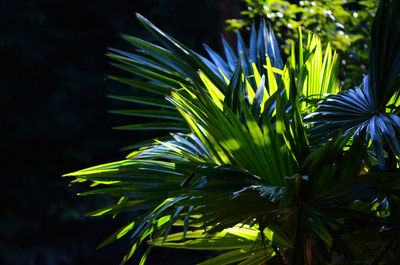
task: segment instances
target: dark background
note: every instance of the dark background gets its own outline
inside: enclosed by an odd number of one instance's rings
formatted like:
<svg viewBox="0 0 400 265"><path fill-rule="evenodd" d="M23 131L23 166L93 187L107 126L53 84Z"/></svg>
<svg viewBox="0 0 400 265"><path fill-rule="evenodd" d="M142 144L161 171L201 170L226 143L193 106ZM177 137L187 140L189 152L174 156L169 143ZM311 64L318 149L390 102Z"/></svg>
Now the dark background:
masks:
<svg viewBox="0 0 400 265"><path fill-rule="evenodd" d="M37 0L15 1L0 1L0 54L1 160L0 264L42 265L75 264L118 264L128 248L129 240L122 240L96 252L95 247L118 227L125 220L114 220L110 217L84 218L84 213L105 206L111 198L103 197L78 197L74 194L83 189L78 184L68 188L69 179L61 178L62 174L99 164L122 159L125 154L120 148L144 139L143 133L110 130L112 126L130 123L135 120L109 114L107 110L120 107L119 103L106 98L107 94L118 93L131 94L135 92L119 84L107 79L107 75L115 73L104 55L108 47L131 49L118 35L123 32L149 40L153 39L135 19L134 13L139 12L174 37L195 50L204 53L200 43L204 42L219 50L219 33L223 30L225 19L237 17L241 7L240 0L165 0L63 1ZM155 249L147 264L193 264L212 254ZM129 264L138 264L136 260Z"/></svg>

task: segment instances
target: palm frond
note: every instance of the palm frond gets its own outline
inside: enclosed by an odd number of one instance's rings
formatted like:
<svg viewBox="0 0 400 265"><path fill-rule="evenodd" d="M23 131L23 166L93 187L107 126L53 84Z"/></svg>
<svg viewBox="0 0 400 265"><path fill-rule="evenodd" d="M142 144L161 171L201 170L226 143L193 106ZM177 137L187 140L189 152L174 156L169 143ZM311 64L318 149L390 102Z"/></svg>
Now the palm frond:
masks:
<svg viewBox="0 0 400 265"><path fill-rule="evenodd" d="M328 136L342 128L346 133L354 129L355 135L364 129L367 133L366 141L371 140L381 168L397 168L396 157L400 157L399 139L400 127L400 120L397 114L400 79L400 18L398 10L400 6L399 1L381 1L374 23L371 35L370 67L370 74L364 77L362 88L357 87L341 94L332 96L321 102L318 110L310 115L308 121L317 124L310 132L314 137ZM388 154L385 159L385 152Z"/></svg>
<svg viewBox="0 0 400 265"><path fill-rule="evenodd" d="M340 261L361 264L376 262L385 254L385 260L395 262L399 255L386 255L386 251L398 249L400 242L393 237L386 241L387 230L398 234L398 203L399 171L395 167L386 172L367 165L371 159L365 139L370 139L377 148L398 154L398 91L386 97L391 104L385 106L385 112L373 113L375 104L371 96L372 82L366 77L363 87L337 94L339 87L337 76L337 55L328 47L324 53L318 37L309 34L305 47L301 36L297 47L292 44L292 54L284 65L273 33L262 20L257 31L253 25L248 49L239 33L237 37L237 53L222 39L226 59L204 45L210 59L203 57L163 32L139 14L138 19L161 44L157 45L131 36L125 36L138 50L134 53L110 49L109 57L118 63L114 65L144 80L118 77L112 79L149 93L149 97L111 96L113 98L152 107L151 109L115 110L111 113L159 119L161 121L123 126L119 129L159 129L171 132L170 136L136 144L137 148L121 161L98 166L68 174L76 178L73 182L90 182L93 189L79 195L108 194L117 199L116 203L88 214L94 216L110 214L114 216L130 211L143 210L142 214L111 235L99 247L104 246L122 237L129 237L132 245L121 263L128 262L140 244L148 243L149 247L139 262L143 265L153 246L223 251L219 255L200 264L260 264L277 261L293 264L330 264L341 253ZM383 20L382 11L396 19L396 13L381 9L378 18ZM388 4L390 9L399 6L395 1ZM377 151L378 158L383 164L383 154ZM393 41L387 46L394 50ZM322 100L316 109L316 101ZM304 123L305 114L308 122Z"/></svg>

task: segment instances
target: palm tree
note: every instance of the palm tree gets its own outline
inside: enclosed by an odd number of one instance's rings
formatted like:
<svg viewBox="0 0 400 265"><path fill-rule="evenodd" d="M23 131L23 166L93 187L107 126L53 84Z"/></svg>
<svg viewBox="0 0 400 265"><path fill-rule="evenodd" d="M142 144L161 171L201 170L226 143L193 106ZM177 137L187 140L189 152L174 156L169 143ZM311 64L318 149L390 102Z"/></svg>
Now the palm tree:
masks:
<svg viewBox="0 0 400 265"><path fill-rule="evenodd" d="M248 49L239 33L237 37L237 53L222 39L226 60L205 45L210 60L191 50L162 31L140 15L137 17L159 42L161 46L130 36L123 36L138 49L133 53L112 49L108 55L115 61L114 65L146 80L117 77L111 78L155 95L151 97L111 96L117 99L153 106L157 109L119 110L114 112L122 114L158 118L156 122L123 126L119 129L159 129L171 132L168 136L138 144L125 160L81 170L67 175L76 177L74 181L94 183L96 188L80 195L107 194L119 199L115 204L93 212L88 215L116 214L137 209L146 209L145 213L137 217L105 240L100 247L129 234L132 244L122 263L130 259L139 244L146 242L150 245L139 264L144 263L153 246L222 251L219 255L201 264L358 264L396 264L400 261L399 218L399 156L397 139L400 128L397 116L399 109L400 35L400 0L383 0L378 10L372 33L371 65L370 78L366 77L362 88L340 92L337 76L337 55L328 47L323 53L318 36L309 34L304 48L301 32L297 46L292 45L292 52L284 65L273 33L262 21L257 30L253 24Z"/></svg>

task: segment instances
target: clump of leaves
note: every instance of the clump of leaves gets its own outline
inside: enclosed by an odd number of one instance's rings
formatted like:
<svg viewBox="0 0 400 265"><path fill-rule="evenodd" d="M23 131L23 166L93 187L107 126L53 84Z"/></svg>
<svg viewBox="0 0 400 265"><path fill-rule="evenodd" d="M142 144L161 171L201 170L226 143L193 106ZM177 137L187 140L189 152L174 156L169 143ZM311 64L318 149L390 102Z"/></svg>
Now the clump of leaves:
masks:
<svg viewBox="0 0 400 265"><path fill-rule="evenodd" d="M398 137L400 130L399 114L400 39L400 0L383 0L378 10L372 33L370 57L371 70L362 87L339 93L337 54L328 45L325 51L319 38L310 33L304 46L300 29L297 46L291 46L291 53L284 65L273 31L262 22L257 29L252 25L249 44L245 46L242 36L238 34L237 53L222 39L225 59L205 45L210 60L191 50L162 31L139 14L138 18L158 41L159 45L130 36L123 36L137 48L133 53L113 49L108 55L116 61L115 66L149 81L145 82L126 77L113 77L113 79L148 92L152 97L113 96L114 98L154 107L150 109L119 110L114 112L122 114L156 118L154 122L124 126L119 129L159 129L171 131L169 136L143 143L124 160L94 167L68 174L75 177L75 182L89 182L96 188L80 195L108 194L116 198L116 203L88 214L94 216L110 214L114 216L140 209L142 213L103 242L100 247L130 234L131 247L121 263L128 262L140 244L147 242L150 246L139 262L143 265L153 246L188 249L220 251L219 255L201 263L202 265L245 264L285 264L302 265L343 263L360 264L397 264L400 259L400 198L398 194L400 182Z"/></svg>
<svg viewBox="0 0 400 265"><path fill-rule="evenodd" d="M271 23L273 29L277 34L278 38L285 40L294 40L298 38L297 33L297 27L315 32L321 39L323 43L331 43L334 49L338 50L341 58L341 79L345 79L343 85L345 89L357 85L361 82L360 72L366 72L368 68L368 41L374 15L379 2L378 0L347 1L343 0L337 1L308 1L266 0L243 0L246 6L246 10L241 11L242 19L231 19L227 20L228 30L237 30L243 28L250 28L252 21L262 18ZM287 55L290 52L285 42L281 47Z"/></svg>

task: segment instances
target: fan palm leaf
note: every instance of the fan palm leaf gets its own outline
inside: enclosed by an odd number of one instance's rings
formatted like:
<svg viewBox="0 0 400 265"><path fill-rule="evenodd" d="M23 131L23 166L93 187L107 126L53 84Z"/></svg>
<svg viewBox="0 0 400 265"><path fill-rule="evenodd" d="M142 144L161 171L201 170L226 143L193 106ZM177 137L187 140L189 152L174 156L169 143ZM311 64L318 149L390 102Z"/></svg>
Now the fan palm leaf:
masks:
<svg viewBox="0 0 400 265"><path fill-rule="evenodd" d="M139 144L140 149L132 152L124 160L94 167L68 174L75 177L74 182L89 182L96 188L79 195L108 194L118 199L116 203L88 214L94 216L110 214L114 216L139 209L143 212L104 241L101 247L130 234L131 247L121 263L127 262L142 242L150 245L139 263L144 263L153 246L223 251L217 256L201 264L260 264L279 261L285 264L330 264L341 261L356 264L372 264L381 261L396 262L399 239L389 233L399 234L398 203L399 172L396 168L384 172L365 165L371 158L364 138L369 137L377 142L370 132L382 130L387 144L396 139L397 92L382 94L392 105L384 105L391 112L374 114L375 122L368 131L357 125L363 118L361 112L375 104L366 88L372 85L367 77L362 88L335 95L339 90L337 75L337 55L328 47L324 54L318 37L310 34L304 48L300 37L298 47L292 46L292 54L283 66L274 35L262 21L258 30L252 27L249 49L245 47L242 37L238 34L238 54L222 39L226 60L205 45L211 61L193 51L163 32L139 14L138 18L162 46L129 36L123 36L138 49L135 54L112 49L109 56L118 63L114 65L143 79L139 81L131 78L111 77L115 80L150 93L154 97L111 96L117 99L152 106L158 109L115 110L113 113L151 118L161 118L168 121L123 126L124 129L166 129L171 132L170 136ZM303 123L305 114L312 116L317 125ZM385 11L381 7L376 20L384 19L381 12L389 12L390 17L396 17L395 12ZM383 1L393 11L398 3ZM342 108L338 101L345 102L352 112ZM324 115L330 123L326 124L316 118ZM383 59L396 66L397 60ZM328 110L335 111L336 116L329 116ZM316 100L322 100L316 109Z"/></svg>
<svg viewBox="0 0 400 265"><path fill-rule="evenodd" d="M400 1L381 1L374 21L371 35L370 68L369 74L364 77L362 88L357 87L341 94L332 96L318 104L320 108L309 117L309 122L318 124L310 132L316 138L344 128L346 133L355 128L354 133L358 133L362 130L366 130L366 141L371 140L381 168L397 168L396 157L400 156L399 138L400 128L400 119L398 115L400 103L399 99L400 77L400 14L396 11L400 9ZM392 158L385 162L385 152Z"/></svg>

